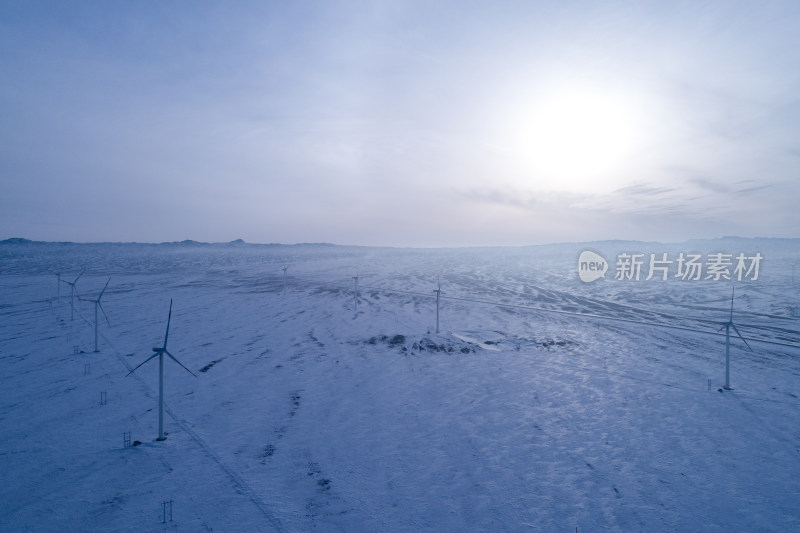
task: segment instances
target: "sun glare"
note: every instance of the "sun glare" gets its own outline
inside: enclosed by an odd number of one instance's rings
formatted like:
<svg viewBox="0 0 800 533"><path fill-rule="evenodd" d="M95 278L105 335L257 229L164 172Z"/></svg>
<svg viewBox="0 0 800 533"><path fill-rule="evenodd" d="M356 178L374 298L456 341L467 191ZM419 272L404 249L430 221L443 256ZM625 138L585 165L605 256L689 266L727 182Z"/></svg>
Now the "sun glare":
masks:
<svg viewBox="0 0 800 533"><path fill-rule="evenodd" d="M623 178L626 160L633 154L637 138L636 118L633 105L617 96L590 90L567 90L553 93L541 98L522 119L523 123L516 141L517 151L522 160L522 171L529 187L577 192L594 192L610 190L618 186Z"/></svg>

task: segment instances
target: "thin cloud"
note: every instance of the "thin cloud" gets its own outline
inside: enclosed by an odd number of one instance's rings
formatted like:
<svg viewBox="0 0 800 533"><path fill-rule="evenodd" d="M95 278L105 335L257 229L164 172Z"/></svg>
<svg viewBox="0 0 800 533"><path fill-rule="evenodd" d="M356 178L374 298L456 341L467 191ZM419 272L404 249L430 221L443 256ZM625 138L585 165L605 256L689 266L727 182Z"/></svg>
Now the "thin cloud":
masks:
<svg viewBox="0 0 800 533"><path fill-rule="evenodd" d="M672 187L663 186L659 187L646 184L637 184L618 189L614 191L614 194L638 196L653 196L666 194L675 191L676 189Z"/></svg>

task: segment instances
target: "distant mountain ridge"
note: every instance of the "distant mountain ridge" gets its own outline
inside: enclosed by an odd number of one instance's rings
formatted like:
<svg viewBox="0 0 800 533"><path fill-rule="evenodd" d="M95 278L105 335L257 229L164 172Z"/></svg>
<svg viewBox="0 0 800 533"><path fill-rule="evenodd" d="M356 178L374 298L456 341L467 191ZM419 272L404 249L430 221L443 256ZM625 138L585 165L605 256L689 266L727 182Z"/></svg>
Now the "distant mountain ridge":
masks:
<svg viewBox="0 0 800 533"><path fill-rule="evenodd" d="M683 245L703 248L716 244L734 243L745 244L762 243L772 245L800 245L800 238L772 237L752 237L724 236L723 237L702 239L690 239L683 241L648 241L628 239L611 239L591 241L559 242L532 245L500 246L461 246L423 247L432 249L441 248L512 248L535 247L559 247L657 245ZM178 246L187 247L249 246L257 247L266 246L272 247L283 246L310 246L376 248L394 248L394 246L375 246L345 245L323 242L285 243L249 243L240 238L227 242L207 242L188 239L180 241L169 241L157 243L137 242L83 242L61 241L39 241L18 237L14 237L0 241L0 245L70 245L81 246L104 245ZM416 248L405 246L399 246L396 248Z"/></svg>
<svg viewBox="0 0 800 533"><path fill-rule="evenodd" d="M205 242L188 239L181 241L172 241L156 243L138 242L84 242L62 241L37 241L19 237L15 237L0 241L0 245L72 245L81 246L104 245L132 245L155 246L335 246L334 244L328 243L295 243L291 244L277 243L248 243L242 239L238 239L227 242Z"/></svg>

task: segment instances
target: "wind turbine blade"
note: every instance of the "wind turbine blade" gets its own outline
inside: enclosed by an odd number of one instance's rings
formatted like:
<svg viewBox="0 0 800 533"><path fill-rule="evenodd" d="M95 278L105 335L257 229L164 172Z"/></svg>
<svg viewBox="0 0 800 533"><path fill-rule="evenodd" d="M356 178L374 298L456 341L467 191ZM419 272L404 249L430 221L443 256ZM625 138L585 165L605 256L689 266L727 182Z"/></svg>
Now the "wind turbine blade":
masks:
<svg viewBox="0 0 800 533"><path fill-rule="evenodd" d="M78 279L84 274L85 270L86 269L84 269L73 282L73 284L77 283Z"/></svg>
<svg viewBox="0 0 800 533"><path fill-rule="evenodd" d="M148 362L162 353L162 351L160 350L154 354L138 365L131 370L126 376L127 377L139 368Z"/></svg>
<svg viewBox="0 0 800 533"><path fill-rule="evenodd" d="M741 340L742 340L751 352L753 351L752 349L744 338L740 333L734 324L731 324L732 327Z"/></svg>
<svg viewBox="0 0 800 533"><path fill-rule="evenodd" d="M735 290L735 286L733 286L732 290L731 305L730 316L730 320L732 323L733 310L734 300Z"/></svg>
<svg viewBox="0 0 800 533"><path fill-rule="evenodd" d="M102 297L102 296L105 291L107 287L110 282L111 277L109 277L109 278L103 289L99 295L97 300L99 301Z"/></svg>
<svg viewBox="0 0 800 533"><path fill-rule="evenodd" d="M96 303L99 307L103 314L106 319L106 320L108 324L110 328L111 326L110 321L101 304L100 303L99 298L98 301Z"/></svg>
<svg viewBox="0 0 800 533"><path fill-rule="evenodd" d="M195 374L185 366L181 363L169 352L165 350L164 354L165 353L174 361L195 377L197 377L197 375Z"/></svg>
<svg viewBox="0 0 800 533"><path fill-rule="evenodd" d="M164 345L164 349L166 349L169 330L171 319L172 299L170 301L170 305L168 318L168 322L165 335Z"/></svg>
<svg viewBox="0 0 800 533"><path fill-rule="evenodd" d="M718 334L720 332L728 325L726 324L724 325L718 330L717 331Z"/></svg>

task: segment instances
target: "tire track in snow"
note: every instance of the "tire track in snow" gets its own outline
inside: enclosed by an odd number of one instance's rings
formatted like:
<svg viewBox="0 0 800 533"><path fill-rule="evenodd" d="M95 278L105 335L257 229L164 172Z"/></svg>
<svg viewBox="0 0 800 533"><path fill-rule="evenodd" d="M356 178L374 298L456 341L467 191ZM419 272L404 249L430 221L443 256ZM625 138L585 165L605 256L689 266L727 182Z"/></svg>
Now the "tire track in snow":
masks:
<svg viewBox="0 0 800 533"><path fill-rule="evenodd" d="M745 411L749 413L757 423L776 439L786 446L786 454L800 463L800 456L798 456L798 448L792 437L787 437L784 431L775 428L768 423L745 402L746 399L753 399L736 393L736 390L728 392L729 396L733 397Z"/></svg>
<svg viewBox="0 0 800 533"><path fill-rule="evenodd" d="M177 417L169 407L165 404L164 409L173 419L206 453L209 457L213 459L230 478L234 483L237 489L249 497L252 502L257 506L272 527L277 531L282 531L284 530L279 519L273 513L264 501L235 470L228 466L216 452L192 429L186 421Z"/></svg>

